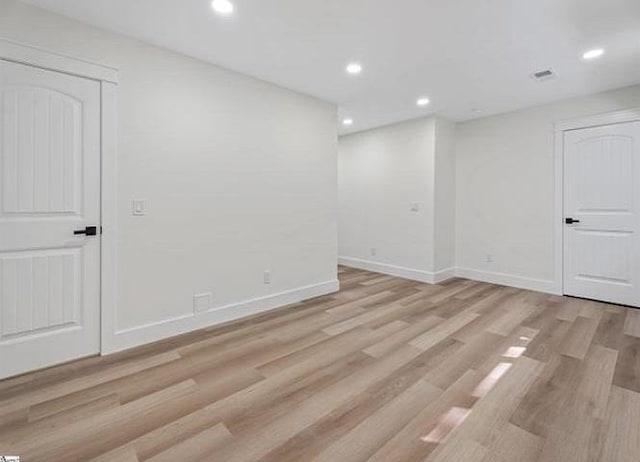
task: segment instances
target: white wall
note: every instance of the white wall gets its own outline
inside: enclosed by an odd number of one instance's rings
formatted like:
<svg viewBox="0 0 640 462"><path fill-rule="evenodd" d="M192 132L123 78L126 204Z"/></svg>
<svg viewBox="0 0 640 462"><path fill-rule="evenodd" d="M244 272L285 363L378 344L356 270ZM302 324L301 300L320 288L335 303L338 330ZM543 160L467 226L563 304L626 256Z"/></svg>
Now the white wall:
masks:
<svg viewBox="0 0 640 462"><path fill-rule="evenodd" d="M339 230L339 251L341 263L429 282L439 278L444 270L452 270L454 264L455 188L454 123L432 117L418 119L340 137L338 162ZM412 203L418 203L418 212L412 211Z"/></svg>
<svg viewBox="0 0 640 462"><path fill-rule="evenodd" d="M434 202L434 272L452 271L455 267L455 196L456 192L455 133L455 124L437 117L436 122L435 137Z"/></svg>
<svg viewBox="0 0 640 462"><path fill-rule="evenodd" d="M640 106L640 86L636 86L579 98L459 124L457 131L456 167L457 175L456 205L457 265L465 276L491 278L491 273L505 274L507 278L497 277L505 282L551 290L554 276L554 123L562 120ZM493 256L493 263L486 261L488 253Z"/></svg>
<svg viewBox="0 0 640 462"><path fill-rule="evenodd" d="M341 137L339 141L339 253L344 263L427 281L451 275L453 266L459 276L553 292L558 285L554 271L554 155L555 123L564 120L618 110L640 107L640 85L457 124L437 118L419 119ZM424 201L419 214L411 214L409 204L414 201ZM370 248L377 248L377 256L371 256Z"/></svg>
<svg viewBox="0 0 640 462"><path fill-rule="evenodd" d="M432 271L434 258L433 245L433 184L432 179L435 123L433 118L423 118L411 121L340 137L338 161L339 233L339 255L344 258L361 260L426 272ZM421 210L417 213L411 212L411 202L418 202ZM376 255L372 255L372 248L376 248Z"/></svg>
<svg viewBox="0 0 640 462"><path fill-rule="evenodd" d="M337 231L336 218L336 108L331 104L118 35L113 34L10 0L2 0L0 7L0 36L120 68L118 139L119 182L118 187L119 224L118 261L119 280L117 329L127 336L116 342L116 349L209 324L251 311L318 291L325 292L336 287ZM309 288L247 308L193 318L192 295L212 290L216 307L301 289ZM148 214L144 217L131 217L131 201L135 198L147 199ZM272 285L263 285L263 270L272 271Z"/></svg>

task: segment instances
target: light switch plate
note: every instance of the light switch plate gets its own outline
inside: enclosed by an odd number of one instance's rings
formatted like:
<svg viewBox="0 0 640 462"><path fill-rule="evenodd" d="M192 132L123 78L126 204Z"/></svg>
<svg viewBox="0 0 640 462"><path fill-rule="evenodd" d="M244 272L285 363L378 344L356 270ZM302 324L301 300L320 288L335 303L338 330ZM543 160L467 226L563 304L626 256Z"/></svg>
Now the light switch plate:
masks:
<svg viewBox="0 0 640 462"><path fill-rule="evenodd" d="M135 216L141 216L145 215L146 211L146 201L142 199L134 199L133 202L132 214Z"/></svg>

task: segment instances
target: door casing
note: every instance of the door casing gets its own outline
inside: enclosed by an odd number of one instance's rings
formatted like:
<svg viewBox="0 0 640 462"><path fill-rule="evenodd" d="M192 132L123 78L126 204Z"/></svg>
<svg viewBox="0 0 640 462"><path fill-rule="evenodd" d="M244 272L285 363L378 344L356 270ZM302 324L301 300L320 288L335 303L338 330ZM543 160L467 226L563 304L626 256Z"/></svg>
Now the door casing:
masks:
<svg viewBox="0 0 640 462"><path fill-rule="evenodd" d="M117 102L118 70L112 67L69 56L0 37L0 60L17 63L94 80L100 83L101 112L100 133L101 206L100 206L102 229L100 268L100 353L104 355L114 351L115 326L117 291L117 227L117 186Z"/></svg>

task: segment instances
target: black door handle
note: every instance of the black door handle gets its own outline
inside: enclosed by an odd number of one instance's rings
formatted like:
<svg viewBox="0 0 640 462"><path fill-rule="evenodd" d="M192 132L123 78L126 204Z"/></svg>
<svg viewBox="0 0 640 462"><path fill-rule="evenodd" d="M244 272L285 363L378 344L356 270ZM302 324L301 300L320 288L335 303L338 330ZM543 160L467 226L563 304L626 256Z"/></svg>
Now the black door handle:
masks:
<svg viewBox="0 0 640 462"><path fill-rule="evenodd" d="M80 230L76 230L74 231L74 235L78 235L95 236L97 235L97 227L95 226L88 226L84 228L86 229Z"/></svg>
<svg viewBox="0 0 640 462"><path fill-rule="evenodd" d="M566 224L569 224L580 223L580 220L578 220L571 218L566 218L565 221Z"/></svg>

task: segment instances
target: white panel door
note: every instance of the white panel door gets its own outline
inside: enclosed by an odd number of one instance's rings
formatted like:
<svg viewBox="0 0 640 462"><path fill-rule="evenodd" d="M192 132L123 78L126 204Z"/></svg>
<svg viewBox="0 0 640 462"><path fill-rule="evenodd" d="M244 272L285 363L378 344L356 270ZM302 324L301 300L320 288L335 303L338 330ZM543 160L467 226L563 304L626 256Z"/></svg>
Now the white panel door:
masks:
<svg viewBox="0 0 640 462"><path fill-rule="evenodd" d="M100 84L95 81L0 60L0 378L14 375L99 352L100 212ZM90 226L97 226L97 235L73 234Z"/></svg>
<svg viewBox="0 0 640 462"><path fill-rule="evenodd" d="M565 176L564 199L565 222L564 243L564 294L640 307L640 122L635 122L565 132L564 142L564 162Z"/></svg>

